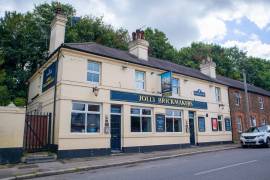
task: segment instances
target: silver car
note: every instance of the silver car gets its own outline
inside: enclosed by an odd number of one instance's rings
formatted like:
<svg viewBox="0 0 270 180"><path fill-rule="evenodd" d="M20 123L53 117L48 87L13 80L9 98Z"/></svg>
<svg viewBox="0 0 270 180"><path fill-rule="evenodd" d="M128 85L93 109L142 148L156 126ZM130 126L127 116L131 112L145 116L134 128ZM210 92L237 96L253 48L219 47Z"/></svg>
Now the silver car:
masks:
<svg viewBox="0 0 270 180"><path fill-rule="evenodd" d="M264 126L256 127L252 127L248 129L245 133L242 133L240 139L242 147L246 147L252 145L256 145L265 146L269 148L270 148L270 125L262 125Z"/></svg>

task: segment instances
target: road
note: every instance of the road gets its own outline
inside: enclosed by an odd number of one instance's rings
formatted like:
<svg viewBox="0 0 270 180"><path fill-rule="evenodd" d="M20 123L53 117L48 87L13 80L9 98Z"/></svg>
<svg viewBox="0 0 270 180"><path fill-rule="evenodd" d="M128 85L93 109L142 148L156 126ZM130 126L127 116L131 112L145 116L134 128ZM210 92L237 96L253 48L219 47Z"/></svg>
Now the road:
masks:
<svg viewBox="0 0 270 180"><path fill-rule="evenodd" d="M94 170L82 172L59 175L40 178L35 179L44 180L75 180L87 179L92 180L169 180L245 180L270 180L270 149L264 148L249 148L247 149L237 149L207 153L164 160L155 161L124 166Z"/></svg>

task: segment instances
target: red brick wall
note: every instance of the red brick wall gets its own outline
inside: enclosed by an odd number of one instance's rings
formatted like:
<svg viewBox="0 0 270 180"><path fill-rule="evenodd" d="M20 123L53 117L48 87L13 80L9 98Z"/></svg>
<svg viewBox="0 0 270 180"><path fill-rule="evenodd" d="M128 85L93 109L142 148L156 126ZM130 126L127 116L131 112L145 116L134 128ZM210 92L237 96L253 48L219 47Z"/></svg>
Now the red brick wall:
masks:
<svg viewBox="0 0 270 180"><path fill-rule="evenodd" d="M245 131L250 127L250 123L247 119L247 116L245 104L245 94L243 90L241 90L233 88L229 88L229 99L232 122L232 125L233 141L238 142L239 140L239 136L240 134L237 129L237 125L236 121L237 117L241 117L242 121L242 130ZM250 115L255 117L257 126L261 124L264 118L270 125L270 97L265 96L253 93L248 93L249 99L249 105ZM235 92L241 93L240 94L241 98L240 99L240 106L236 106L236 101ZM264 109L260 109L259 104L259 97L262 97L264 102Z"/></svg>

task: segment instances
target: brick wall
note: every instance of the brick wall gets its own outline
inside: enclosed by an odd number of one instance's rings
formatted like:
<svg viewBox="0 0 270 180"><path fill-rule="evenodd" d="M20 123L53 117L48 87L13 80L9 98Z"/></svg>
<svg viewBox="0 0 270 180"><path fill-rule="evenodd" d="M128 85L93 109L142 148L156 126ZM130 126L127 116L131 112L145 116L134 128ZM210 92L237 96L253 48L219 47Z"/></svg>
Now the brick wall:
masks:
<svg viewBox="0 0 270 180"><path fill-rule="evenodd" d="M239 141L240 132L238 132L237 125L237 117L240 117L242 122L242 131L246 131L250 126L250 122L248 120L246 111L245 98L245 94L243 90L241 90L233 88L229 88L229 99L230 107L232 122L233 139L234 143ZM262 124L264 119L266 120L269 125L270 123L270 97L265 96L253 93L248 93L249 98L249 102L250 116L251 116L255 117L257 126ZM240 93L240 106L236 105L236 98L235 93ZM260 109L259 102L259 97L263 98L264 105L264 109Z"/></svg>

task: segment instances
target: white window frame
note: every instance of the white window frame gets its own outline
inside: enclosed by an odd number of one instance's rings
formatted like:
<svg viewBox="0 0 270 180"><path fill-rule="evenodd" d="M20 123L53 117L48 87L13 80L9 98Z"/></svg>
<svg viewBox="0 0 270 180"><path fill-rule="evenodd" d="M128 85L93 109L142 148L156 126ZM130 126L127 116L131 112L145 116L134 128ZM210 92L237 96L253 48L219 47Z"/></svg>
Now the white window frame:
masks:
<svg viewBox="0 0 270 180"><path fill-rule="evenodd" d="M242 131L242 119L239 115L236 119L237 130L240 134Z"/></svg>
<svg viewBox="0 0 270 180"><path fill-rule="evenodd" d="M152 108L142 107L131 107L130 110L130 132L133 133L152 133L153 131L153 112ZM140 117L140 131L138 132L132 132L131 124L132 126L131 120L131 116ZM150 117L151 119L151 131L147 132L143 132L142 129L142 117ZM151 115L146 115L142 114L142 110L144 109L149 110L151 111ZM138 114L133 114L131 113L131 109L140 109L140 113Z"/></svg>
<svg viewBox="0 0 270 180"><path fill-rule="evenodd" d="M177 80L178 84L175 86L172 82L172 96L179 96L180 94L180 80L178 78L174 78L173 76L172 81L173 83L173 80ZM177 92L178 93L174 93L173 88L176 88Z"/></svg>
<svg viewBox="0 0 270 180"><path fill-rule="evenodd" d="M258 97L259 104L259 108L262 110L264 109L264 102L262 97Z"/></svg>
<svg viewBox="0 0 270 180"><path fill-rule="evenodd" d="M250 127L256 127L257 126L257 122L255 117L253 116L251 116L250 119Z"/></svg>
<svg viewBox="0 0 270 180"><path fill-rule="evenodd" d="M236 106L240 106L241 98L241 96L239 92L235 92L236 103L235 101Z"/></svg>
<svg viewBox="0 0 270 180"><path fill-rule="evenodd" d="M91 84L98 85L100 84L101 76L101 72L100 74L101 70L101 63L100 62L88 60L87 65L87 81L91 83ZM88 73L94 74L98 74L99 78L98 82L96 82L88 80ZM95 71L91 70L88 69L88 65L91 63L95 63L99 65L99 71Z"/></svg>
<svg viewBox="0 0 270 180"><path fill-rule="evenodd" d="M221 88L219 87L215 87L215 98L216 102L221 102Z"/></svg>
<svg viewBox="0 0 270 180"><path fill-rule="evenodd" d="M135 87L137 90L141 90L141 91L145 90L146 86L145 80L146 78L146 73L144 71L136 70L135 69ZM138 73L143 73L143 80L137 80L137 76L136 75ZM137 87L137 83L143 83L143 89L141 89Z"/></svg>
<svg viewBox="0 0 270 180"><path fill-rule="evenodd" d="M71 118L72 116L73 111L75 113L84 113L85 115L85 131L83 132L71 132L71 128L70 131L70 133L75 134L88 134L86 135L93 134L100 134L102 129L102 121L101 123L102 117L102 111L101 107L102 108L101 104L96 103L92 103L80 102L75 101L71 103L73 107L73 103L82 104L86 105L85 106L85 110L84 111L76 110L71 109ZM99 132L87 132L87 116L88 112L90 114L98 114L100 115L99 124ZM88 111L88 105L98 105L99 107L99 112L95 111ZM70 129L71 127L71 120L70 122Z"/></svg>
<svg viewBox="0 0 270 180"><path fill-rule="evenodd" d="M165 112L165 131L163 132L170 133L183 133L183 112L182 110L174 109L166 109ZM172 118L173 120L173 130L172 132L167 132L166 121L167 118ZM175 130L174 128L174 124L175 118L177 118L181 119L181 131L174 131ZM173 115L169 116L171 115L167 115L167 111L173 111ZM175 115L175 111L180 111L180 116Z"/></svg>

